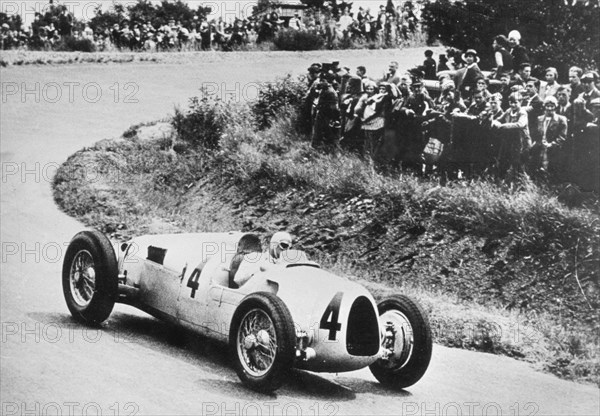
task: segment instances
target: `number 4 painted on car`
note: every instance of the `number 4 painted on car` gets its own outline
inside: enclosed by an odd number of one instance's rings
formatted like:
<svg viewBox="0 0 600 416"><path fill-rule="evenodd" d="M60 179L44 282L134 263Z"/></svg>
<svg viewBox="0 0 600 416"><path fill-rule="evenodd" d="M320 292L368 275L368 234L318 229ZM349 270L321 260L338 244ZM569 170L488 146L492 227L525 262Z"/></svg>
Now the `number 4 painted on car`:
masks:
<svg viewBox="0 0 600 416"><path fill-rule="evenodd" d="M336 340L337 331L341 331L341 323L338 322L339 316L339 312L342 296L343 298L343 292L337 292L330 302L325 311L320 321L320 329L329 330L328 340L332 341Z"/></svg>

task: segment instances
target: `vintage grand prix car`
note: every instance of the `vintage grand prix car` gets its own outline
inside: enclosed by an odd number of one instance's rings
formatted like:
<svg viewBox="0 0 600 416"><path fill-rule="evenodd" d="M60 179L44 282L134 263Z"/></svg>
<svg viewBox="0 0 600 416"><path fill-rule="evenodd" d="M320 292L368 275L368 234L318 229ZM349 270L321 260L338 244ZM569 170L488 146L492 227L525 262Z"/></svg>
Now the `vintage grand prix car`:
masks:
<svg viewBox="0 0 600 416"><path fill-rule="evenodd" d="M157 317L187 328L204 336L228 343L236 372L245 385L257 391L273 391L279 387L290 369L296 368L317 372L346 372L369 366L373 374L381 383L396 388L404 388L414 384L423 376L429 364L432 350L432 337L427 317L420 306L409 298L401 295L392 296L376 304L370 293L361 285L323 270L300 250L283 251L279 263L256 273L241 287L237 288L233 281L233 276L243 256L248 259L252 253L260 254L260 239L253 234L235 233L213 233L154 235L144 236L113 246L106 236L96 231L83 231L74 236L65 255L62 274L63 291L69 309L74 318L86 324L98 324L108 318L116 301L132 305Z"/></svg>

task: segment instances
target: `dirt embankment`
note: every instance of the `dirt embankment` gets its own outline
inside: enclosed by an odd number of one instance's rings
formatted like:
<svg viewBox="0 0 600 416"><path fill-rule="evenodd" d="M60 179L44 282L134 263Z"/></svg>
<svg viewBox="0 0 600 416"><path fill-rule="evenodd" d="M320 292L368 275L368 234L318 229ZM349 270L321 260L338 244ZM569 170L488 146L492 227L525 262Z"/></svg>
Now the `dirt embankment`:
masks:
<svg viewBox="0 0 600 416"><path fill-rule="evenodd" d="M510 236L498 239L462 232L439 221L435 214L424 216L401 201L382 195L376 197L357 195L341 198L300 189L275 190L270 187L268 180L242 183L197 160L192 163L176 152L165 127L131 128L125 140L105 141L73 155L59 171L55 184L55 199L68 213L116 238L121 239L147 233L241 230L257 232L265 238L275 230L287 230L295 236L297 246L327 267L365 283L377 295L398 291L417 297L429 312L437 343L451 346L508 355L535 363L537 367L567 378L593 382L597 377L598 365L594 357L597 322L594 307L587 307L588 296L594 302L598 294L580 292L575 275L566 274L562 281L548 280L543 271L545 259L522 251L518 241ZM88 181L78 173L94 165L94 181ZM177 184L170 182L174 176L188 178Z"/></svg>

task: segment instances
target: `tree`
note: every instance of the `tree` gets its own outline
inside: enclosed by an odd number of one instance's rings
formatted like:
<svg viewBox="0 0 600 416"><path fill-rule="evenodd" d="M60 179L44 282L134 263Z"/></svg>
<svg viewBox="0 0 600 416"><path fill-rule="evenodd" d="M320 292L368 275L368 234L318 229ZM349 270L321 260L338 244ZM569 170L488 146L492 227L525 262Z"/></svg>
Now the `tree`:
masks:
<svg viewBox="0 0 600 416"><path fill-rule="evenodd" d="M561 76L566 77L570 64L588 68L598 68L600 61L600 33L597 29L597 25L600 20L600 8L590 4L579 3L571 5L562 0L530 0L526 2L519 0L437 0L427 2L424 8L422 18L427 30L430 43L440 40L444 44L463 50L470 48L476 49L482 58L482 66L491 68L493 60L492 42L494 37L499 34L507 35L510 30L519 30L522 36L522 44L528 48L533 64L543 67L556 66Z"/></svg>

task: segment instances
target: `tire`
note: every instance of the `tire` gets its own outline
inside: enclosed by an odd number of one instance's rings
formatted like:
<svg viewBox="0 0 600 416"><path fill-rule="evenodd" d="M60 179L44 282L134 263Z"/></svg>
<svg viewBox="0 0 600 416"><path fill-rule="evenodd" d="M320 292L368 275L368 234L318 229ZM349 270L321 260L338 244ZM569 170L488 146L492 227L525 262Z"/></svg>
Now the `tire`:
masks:
<svg viewBox="0 0 600 416"><path fill-rule="evenodd" d="M400 389L408 387L420 380L426 371L430 362L432 351L432 336L429 321L421 306L408 297L401 295L396 295L381 301L378 305L380 325L384 328L388 322L392 322L396 333L394 345L394 352L388 360L380 359L370 366L371 372L380 383L389 387Z"/></svg>
<svg viewBox="0 0 600 416"><path fill-rule="evenodd" d="M296 341L295 327L289 310L280 298L273 294L265 292L258 292L247 296L240 304L234 314L230 328L229 341L230 353L234 363L235 370L241 381L250 389L261 392L270 393L280 387L293 365L295 357ZM254 327L249 326L254 319Z"/></svg>
<svg viewBox="0 0 600 416"><path fill-rule="evenodd" d="M94 325L99 324L107 319L111 312L118 297L118 266L114 250L109 240L101 233L97 231L84 231L75 235L68 246L63 263L62 277L63 293L68 307L73 317L80 322Z"/></svg>

